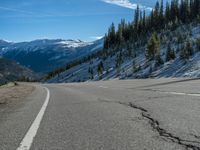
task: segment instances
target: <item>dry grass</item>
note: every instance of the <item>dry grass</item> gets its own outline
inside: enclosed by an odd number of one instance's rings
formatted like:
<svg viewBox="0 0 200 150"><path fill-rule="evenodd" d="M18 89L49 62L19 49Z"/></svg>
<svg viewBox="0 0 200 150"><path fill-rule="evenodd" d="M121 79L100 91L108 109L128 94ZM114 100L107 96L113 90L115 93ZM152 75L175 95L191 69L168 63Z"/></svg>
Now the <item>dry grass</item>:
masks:
<svg viewBox="0 0 200 150"><path fill-rule="evenodd" d="M33 86L25 84L20 84L22 83L18 84L11 83L0 87L0 106L3 105L18 101L19 100L23 99L33 92L34 88Z"/></svg>

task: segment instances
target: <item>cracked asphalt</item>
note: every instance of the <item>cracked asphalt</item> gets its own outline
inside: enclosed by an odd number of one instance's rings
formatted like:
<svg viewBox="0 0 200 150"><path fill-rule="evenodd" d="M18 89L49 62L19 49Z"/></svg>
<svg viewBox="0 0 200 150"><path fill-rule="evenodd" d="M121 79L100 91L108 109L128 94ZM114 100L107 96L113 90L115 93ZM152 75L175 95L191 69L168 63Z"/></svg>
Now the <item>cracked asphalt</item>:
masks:
<svg viewBox="0 0 200 150"><path fill-rule="evenodd" d="M67 84L49 84L41 85L48 88L50 92L50 99L42 120L31 147L32 150L66 150L149 150L200 150L200 80L170 79L147 79L143 80L116 80L96 82L77 83ZM40 85L35 84L36 89L29 97L18 104L0 114L2 117L0 120L0 149L11 150L17 148L43 104L45 97L45 91Z"/></svg>

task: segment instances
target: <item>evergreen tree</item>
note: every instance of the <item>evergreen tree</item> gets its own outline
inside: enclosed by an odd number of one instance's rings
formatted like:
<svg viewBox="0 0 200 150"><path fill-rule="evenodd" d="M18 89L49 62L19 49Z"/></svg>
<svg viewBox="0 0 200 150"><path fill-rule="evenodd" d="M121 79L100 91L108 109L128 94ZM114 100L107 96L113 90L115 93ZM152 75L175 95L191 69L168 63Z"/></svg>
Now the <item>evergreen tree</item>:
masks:
<svg viewBox="0 0 200 150"><path fill-rule="evenodd" d="M170 44L169 44L167 49L166 56L166 61L169 61L175 59L175 54L174 49L171 48Z"/></svg>
<svg viewBox="0 0 200 150"><path fill-rule="evenodd" d="M155 27L159 27L160 23L159 16L160 18L159 14L160 16L160 4L157 0L155 7L153 11L153 17L152 15L153 19L152 17L153 25L154 29Z"/></svg>
<svg viewBox="0 0 200 150"><path fill-rule="evenodd" d="M170 19L171 19L170 10L170 6L168 0L166 4L165 17L165 22L166 24L169 23Z"/></svg>
<svg viewBox="0 0 200 150"><path fill-rule="evenodd" d="M186 46L186 50L189 56L193 55L193 49L190 42L188 41L187 40Z"/></svg>
<svg viewBox="0 0 200 150"><path fill-rule="evenodd" d="M138 4L137 7L135 11L134 22L134 27L137 31L139 22L140 9Z"/></svg>
<svg viewBox="0 0 200 150"><path fill-rule="evenodd" d="M155 56L160 55L160 43L159 39L157 35L158 34L154 32L151 37L148 43L146 51L146 58L152 60L150 59L155 59Z"/></svg>
<svg viewBox="0 0 200 150"><path fill-rule="evenodd" d="M92 68L90 67L88 68L88 72L90 75L90 79L93 79L93 73L94 73Z"/></svg>
<svg viewBox="0 0 200 150"><path fill-rule="evenodd" d="M161 4L159 5L161 5L160 8L159 19L160 21L159 20L160 24L159 22L160 27L163 27L164 21L164 11L163 0L161 0Z"/></svg>
<svg viewBox="0 0 200 150"><path fill-rule="evenodd" d="M110 41L111 45L115 43L116 38L115 37L115 27L114 23L112 23L110 29L108 30L110 30L109 34L110 38Z"/></svg>
<svg viewBox="0 0 200 150"><path fill-rule="evenodd" d="M123 63L122 54L121 50L120 53L117 55L116 60L116 68L121 68L121 64Z"/></svg>
<svg viewBox="0 0 200 150"><path fill-rule="evenodd" d="M179 16L179 11L178 4L179 6L178 1L180 0L172 0L171 3L171 17L170 18L173 23L175 22L176 18L180 17Z"/></svg>
<svg viewBox="0 0 200 150"><path fill-rule="evenodd" d="M135 61L132 62L133 73L135 73L139 71L140 70L139 66L138 68Z"/></svg>
<svg viewBox="0 0 200 150"><path fill-rule="evenodd" d="M188 40L186 44L181 50L180 55L181 60L182 59L189 59L189 57L193 54L193 50L190 42Z"/></svg>
<svg viewBox="0 0 200 150"><path fill-rule="evenodd" d="M184 59L189 59L189 55L186 50L184 46L183 48L182 46L180 54L180 58L186 60Z"/></svg>
<svg viewBox="0 0 200 150"><path fill-rule="evenodd" d="M196 45L197 51L200 51L200 39L199 37L196 41Z"/></svg>
<svg viewBox="0 0 200 150"><path fill-rule="evenodd" d="M103 74L104 68L103 62L101 61L98 65L97 67L97 71L99 76Z"/></svg>
<svg viewBox="0 0 200 150"><path fill-rule="evenodd" d="M146 32L146 13L144 9L143 11L142 24L143 28L143 32Z"/></svg>
<svg viewBox="0 0 200 150"><path fill-rule="evenodd" d="M90 72L91 74L91 79L94 79L94 73L92 68Z"/></svg>
<svg viewBox="0 0 200 150"><path fill-rule="evenodd" d="M156 53L155 58L156 66L161 66L159 65L164 64L164 62L161 57L160 54L160 42L157 36L157 44L155 48L156 50L155 51Z"/></svg>
<svg viewBox="0 0 200 150"><path fill-rule="evenodd" d="M123 25L121 24L118 25L117 38L117 42L120 47L122 45L124 41L123 32Z"/></svg>
<svg viewBox="0 0 200 150"><path fill-rule="evenodd" d="M109 36L108 38L107 34L105 34L104 39L104 49L109 49Z"/></svg>

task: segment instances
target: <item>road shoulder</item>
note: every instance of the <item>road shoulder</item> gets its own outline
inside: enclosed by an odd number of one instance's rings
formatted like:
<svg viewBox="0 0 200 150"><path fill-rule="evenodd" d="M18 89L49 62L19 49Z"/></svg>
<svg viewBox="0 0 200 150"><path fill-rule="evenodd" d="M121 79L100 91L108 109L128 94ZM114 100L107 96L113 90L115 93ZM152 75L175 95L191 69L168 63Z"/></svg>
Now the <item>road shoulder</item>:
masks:
<svg viewBox="0 0 200 150"><path fill-rule="evenodd" d="M6 85L0 87L0 109L4 107L7 107L17 103L18 102L24 99L30 95L35 89L35 87L34 86L30 84L20 83L10 83Z"/></svg>

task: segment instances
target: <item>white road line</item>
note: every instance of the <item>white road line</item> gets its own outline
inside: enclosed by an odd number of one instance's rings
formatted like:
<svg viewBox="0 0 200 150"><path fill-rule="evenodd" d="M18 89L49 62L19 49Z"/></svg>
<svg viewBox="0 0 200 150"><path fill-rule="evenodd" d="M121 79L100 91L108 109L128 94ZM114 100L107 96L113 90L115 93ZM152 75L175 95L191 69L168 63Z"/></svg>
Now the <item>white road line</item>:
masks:
<svg viewBox="0 0 200 150"><path fill-rule="evenodd" d="M171 92L159 91L159 92L171 94L176 95L182 95L189 96L200 97L200 94L196 93L187 93L175 92Z"/></svg>
<svg viewBox="0 0 200 150"><path fill-rule="evenodd" d="M47 93L47 95L44 103L37 116L29 129L25 136L20 144L20 146L16 149L19 150L28 150L30 149L35 136L36 136L38 130L42 119L46 109L49 102L50 96L50 92L48 88L44 87L46 89Z"/></svg>
<svg viewBox="0 0 200 150"><path fill-rule="evenodd" d="M107 89L109 87L104 86L100 86L98 87Z"/></svg>

